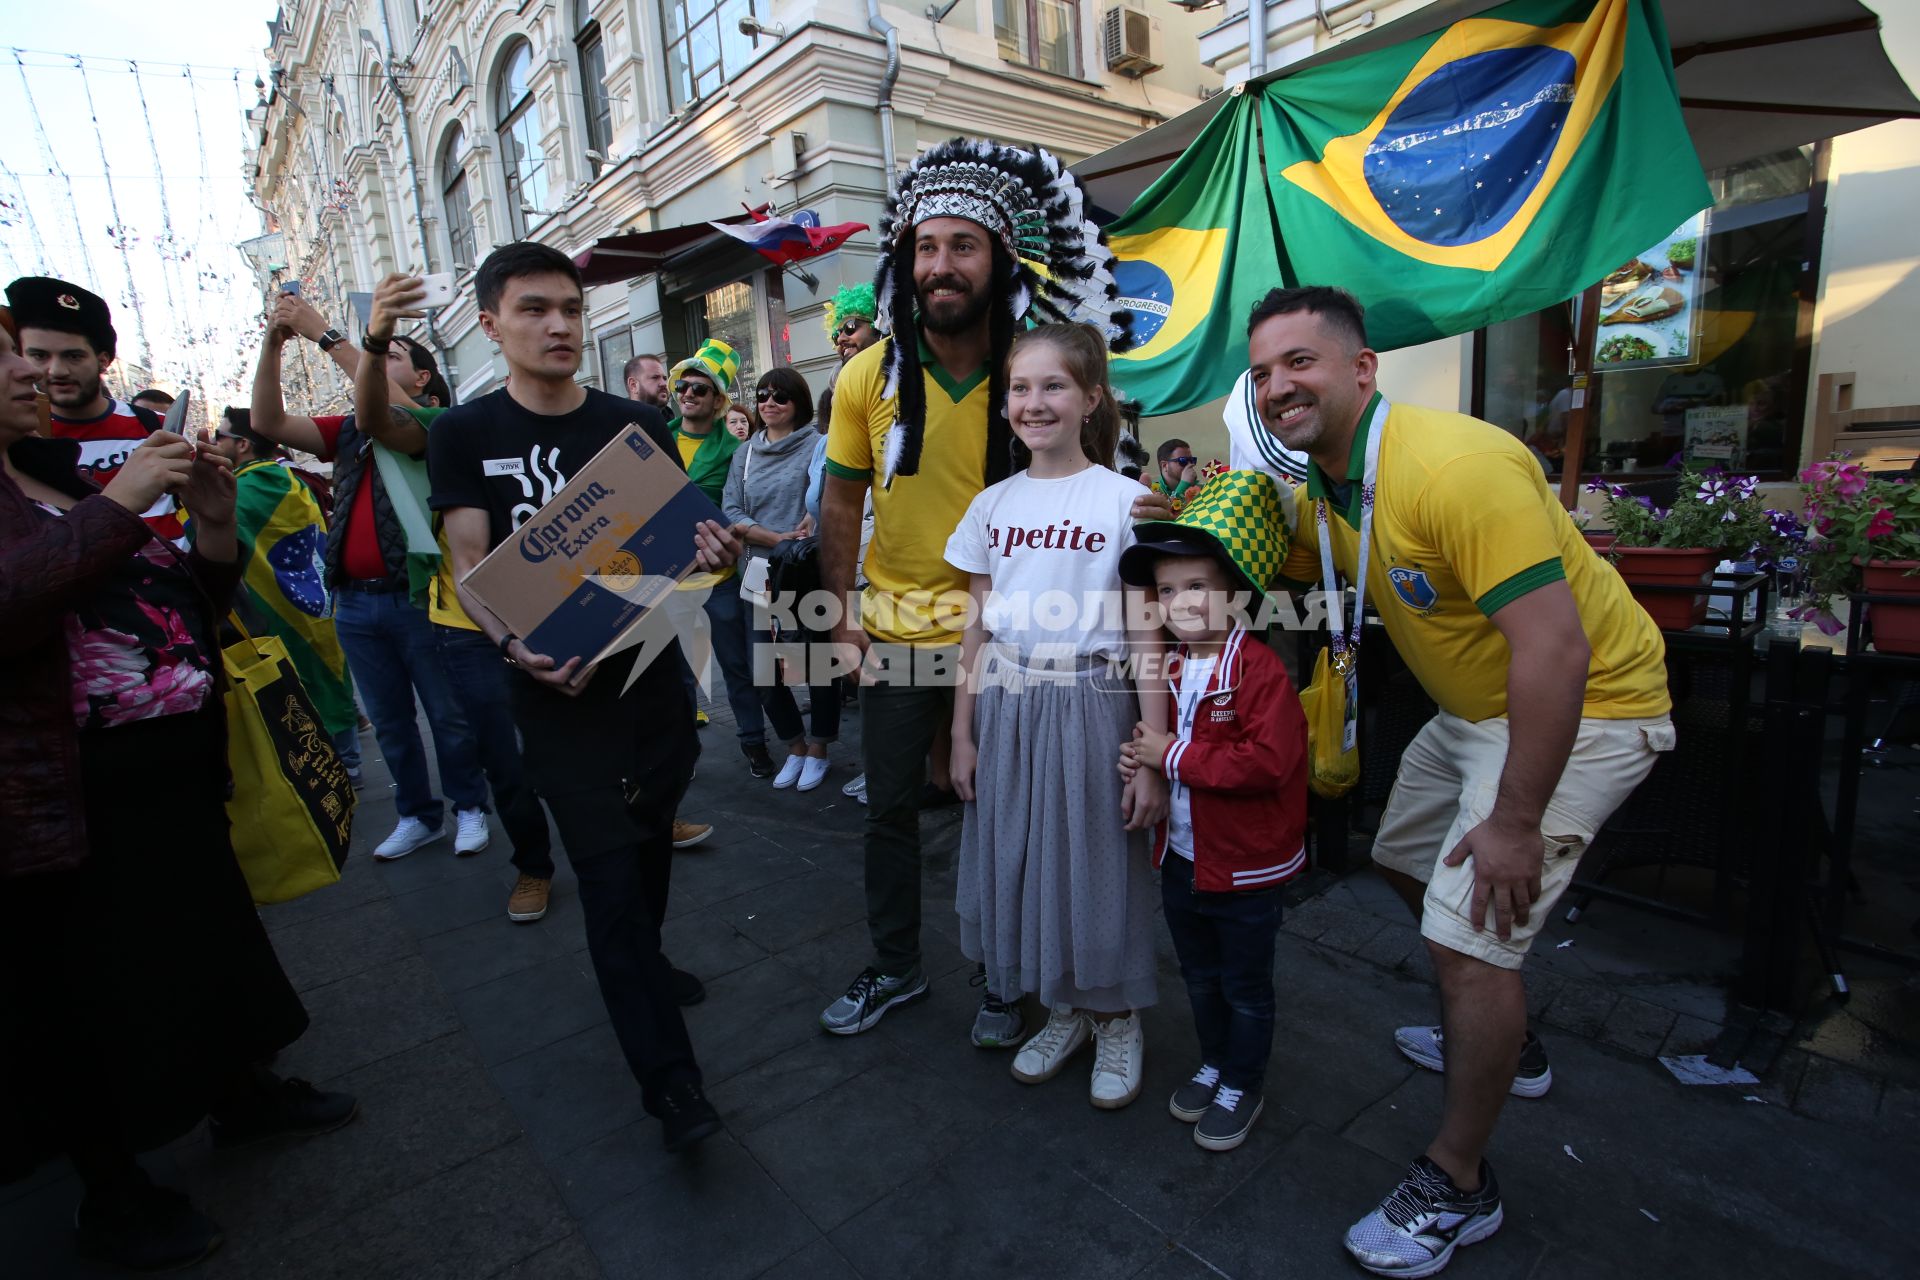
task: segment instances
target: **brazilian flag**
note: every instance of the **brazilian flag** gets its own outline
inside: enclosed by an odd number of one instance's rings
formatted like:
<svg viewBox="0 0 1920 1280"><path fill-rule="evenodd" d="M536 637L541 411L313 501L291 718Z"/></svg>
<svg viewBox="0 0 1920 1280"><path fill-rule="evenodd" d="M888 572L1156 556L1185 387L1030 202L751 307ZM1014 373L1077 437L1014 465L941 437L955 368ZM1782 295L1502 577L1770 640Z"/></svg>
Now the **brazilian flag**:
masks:
<svg viewBox="0 0 1920 1280"><path fill-rule="evenodd" d="M1511 0L1431 34L1258 84L1258 147L1272 219L1208 224L1230 240L1221 253L1236 274L1194 309L1227 309L1234 327L1230 352L1201 350L1217 327L1195 325L1186 341L1135 360L1116 357L1113 378L1151 413L1173 412L1224 394L1243 365L1247 300L1276 285L1325 284L1346 288L1366 306L1369 337L1375 349L1389 350L1471 330L1542 309L1577 294L1712 201L1682 116L1662 14L1657 0ZM1110 231L1119 257L1142 256L1160 268L1160 247L1141 238L1153 228L1194 227L1201 207L1224 208L1244 166L1216 154L1213 191L1184 198L1164 180L1149 189Z"/></svg>
<svg viewBox="0 0 1920 1280"><path fill-rule="evenodd" d="M236 530L245 567L239 612L248 626L282 638L315 712L330 735L351 728L358 722L351 681L333 622L325 568L326 523L317 501L305 484L284 465L262 459L236 471Z"/></svg>

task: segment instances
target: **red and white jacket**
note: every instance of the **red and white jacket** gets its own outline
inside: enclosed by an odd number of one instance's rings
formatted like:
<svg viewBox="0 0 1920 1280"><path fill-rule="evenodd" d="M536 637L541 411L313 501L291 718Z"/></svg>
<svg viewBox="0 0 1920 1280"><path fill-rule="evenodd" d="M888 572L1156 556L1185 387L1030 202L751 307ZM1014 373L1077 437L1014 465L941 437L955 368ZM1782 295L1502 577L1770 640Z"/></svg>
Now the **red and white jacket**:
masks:
<svg viewBox="0 0 1920 1280"><path fill-rule="evenodd" d="M1203 892L1267 889L1282 883L1304 870L1307 808L1307 729L1301 704L1281 659L1243 628L1236 628L1220 652L1189 733L1169 744L1161 769L1172 786L1188 788L1195 858L1194 888ZM1177 689L1188 649L1182 644L1169 664L1169 724L1179 724ZM1169 819L1156 828L1154 862L1157 868L1169 854Z"/></svg>

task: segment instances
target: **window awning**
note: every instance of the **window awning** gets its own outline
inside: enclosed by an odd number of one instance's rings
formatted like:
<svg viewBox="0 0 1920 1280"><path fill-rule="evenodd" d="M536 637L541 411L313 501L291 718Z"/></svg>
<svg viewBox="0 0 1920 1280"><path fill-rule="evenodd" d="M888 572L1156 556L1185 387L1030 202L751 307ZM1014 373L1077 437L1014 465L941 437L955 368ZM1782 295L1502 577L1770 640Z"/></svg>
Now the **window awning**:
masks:
<svg viewBox="0 0 1920 1280"><path fill-rule="evenodd" d="M714 228L713 222L728 224L744 223L752 220L749 214L743 213L730 217L643 232L625 233L602 238L572 258L586 286L615 283L658 271L667 260L711 237L733 243Z"/></svg>
<svg viewBox="0 0 1920 1280"><path fill-rule="evenodd" d="M1920 104L1889 60L1880 41L1878 14L1855 0L1662 0L1685 118L1703 169L1712 170L1895 119L1920 118ZM1194 140L1225 102L1224 95L1073 166L1095 205L1109 217L1119 215ZM1503 0L1436 0L1423 8L1260 78L1261 84L1423 36L1494 7Z"/></svg>

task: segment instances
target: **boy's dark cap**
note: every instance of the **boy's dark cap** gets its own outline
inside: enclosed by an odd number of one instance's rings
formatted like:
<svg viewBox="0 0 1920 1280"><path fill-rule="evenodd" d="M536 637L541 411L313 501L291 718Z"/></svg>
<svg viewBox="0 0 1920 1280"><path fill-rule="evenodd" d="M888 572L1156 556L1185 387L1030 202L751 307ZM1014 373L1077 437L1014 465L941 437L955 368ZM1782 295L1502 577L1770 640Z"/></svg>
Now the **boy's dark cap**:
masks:
<svg viewBox="0 0 1920 1280"><path fill-rule="evenodd" d="M1126 585L1148 588L1155 586L1154 568L1163 557L1195 557L1212 559L1222 566L1232 587L1257 592L1264 589L1249 582L1216 539L1199 529L1167 522L1156 521L1135 526L1137 541L1122 553L1119 568L1120 577Z"/></svg>

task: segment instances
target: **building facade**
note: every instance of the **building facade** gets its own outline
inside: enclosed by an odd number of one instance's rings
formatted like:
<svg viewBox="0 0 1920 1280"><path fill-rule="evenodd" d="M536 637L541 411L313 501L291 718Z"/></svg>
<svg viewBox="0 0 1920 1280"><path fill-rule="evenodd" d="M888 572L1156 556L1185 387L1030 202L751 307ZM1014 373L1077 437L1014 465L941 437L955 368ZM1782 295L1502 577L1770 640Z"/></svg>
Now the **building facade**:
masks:
<svg viewBox="0 0 1920 1280"><path fill-rule="evenodd" d="M289 0L269 26L272 79L250 116L249 174L269 232L285 237L277 263L258 260L263 291L293 278L342 330L358 330L348 299L391 271L455 271L460 297L423 327L463 401L498 386L505 369L479 328L471 272L493 246L528 237L575 254L609 235L697 226L756 207L816 210L824 223L879 223L891 170L956 133L1045 146L1071 163L1195 106L1222 78L1199 61L1197 38L1212 19L1150 0L962 0L913 9L856 0ZM590 288L584 380L613 391L632 353L684 355L711 334L741 351L743 379L790 361L822 388L835 362L819 317L839 284L872 276L878 236L869 231L832 254L784 271L724 236L706 236L644 276Z"/></svg>

